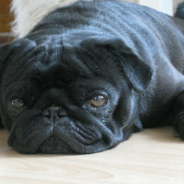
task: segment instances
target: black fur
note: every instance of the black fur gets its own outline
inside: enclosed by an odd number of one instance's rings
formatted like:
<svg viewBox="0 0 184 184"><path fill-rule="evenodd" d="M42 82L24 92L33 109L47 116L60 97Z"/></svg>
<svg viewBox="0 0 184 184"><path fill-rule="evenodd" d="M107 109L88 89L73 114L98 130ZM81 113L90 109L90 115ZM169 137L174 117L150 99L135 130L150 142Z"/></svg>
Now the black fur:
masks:
<svg viewBox="0 0 184 184"><path fill-rule="evenodd" d="M177 8L177 11L176 11L174 16L179 18L184 19L184 2L183 2L179 4Z"/></svg>
<svg viewBox="0 0 184 184"><path fill-rule="evenodd" d="M3 125L11 132L8 142L14 149L22 153L35 153L39 152L46 153L93 153L112 148L121 142L128 139L132 132L140 131L144 127L152 127L164 125L173 125L176 134L184 140L183 101L184 79L183 75L184 47L184 21L180 19L171 17L146 7L124 2L114 1L104 1L86 2L80 1L68 6L56 9L39 22L29 34L23 38L0 47L0 113ZM99 107L90 106L90 101L100 96L105 98L104 106ZM12 107L12 99L21 99L25 105L19 110Z"/></svg>

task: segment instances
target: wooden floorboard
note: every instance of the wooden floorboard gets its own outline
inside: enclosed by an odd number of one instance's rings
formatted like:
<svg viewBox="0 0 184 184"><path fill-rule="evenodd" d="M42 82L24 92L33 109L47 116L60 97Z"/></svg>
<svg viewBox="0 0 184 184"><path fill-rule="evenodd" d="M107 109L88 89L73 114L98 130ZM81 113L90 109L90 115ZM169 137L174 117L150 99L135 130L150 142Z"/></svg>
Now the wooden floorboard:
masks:
<svg viewBox="0 0 184 184"><path fill-rule="evenodd" d="M180 139L173 137L172 129L168 127L148 130L135 134L127 141L119 145L114 149L95 154L85 155L45 155L41 154L33 155L25 155L17 153L7 146L8 132L5 130L0 130L0 184L59 184L184 184L184 144Z"/></svg>

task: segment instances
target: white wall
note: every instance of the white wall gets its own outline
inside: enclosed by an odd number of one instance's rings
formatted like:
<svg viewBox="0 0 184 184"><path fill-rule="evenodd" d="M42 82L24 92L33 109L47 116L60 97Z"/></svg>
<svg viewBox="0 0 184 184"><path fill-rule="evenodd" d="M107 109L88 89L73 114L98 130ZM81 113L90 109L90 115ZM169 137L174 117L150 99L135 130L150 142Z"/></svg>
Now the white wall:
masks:
<svg viewBox="0 0 184 184"><path fill-rule="evenodd" d="M165 13L172 16L173 14L173 0L138 0L138 3L142 5L148 6L157 10Z"/></svg>

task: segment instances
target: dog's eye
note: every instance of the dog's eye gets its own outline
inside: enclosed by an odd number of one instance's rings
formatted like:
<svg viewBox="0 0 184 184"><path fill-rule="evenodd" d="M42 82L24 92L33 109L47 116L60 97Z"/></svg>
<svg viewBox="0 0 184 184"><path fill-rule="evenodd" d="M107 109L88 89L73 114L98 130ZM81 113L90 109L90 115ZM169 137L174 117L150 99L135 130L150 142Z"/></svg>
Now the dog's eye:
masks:
<svg viewBox="0 0 184 184"><path fill-rule="evenodd" d="M104 106L107 102L107 98L105 97L106 96L100 95L93 98L93 99L88 102L88 106L89 105L93 107L100 107Z"/></svg>
<svg viewBox="0 0 184 184"><path fill-rule="evenodd" d="M24 105L23 101L22 100L17 98L18 99L14 99L13 98L12 103L13 108L18 109L22 108Z"/></svg>

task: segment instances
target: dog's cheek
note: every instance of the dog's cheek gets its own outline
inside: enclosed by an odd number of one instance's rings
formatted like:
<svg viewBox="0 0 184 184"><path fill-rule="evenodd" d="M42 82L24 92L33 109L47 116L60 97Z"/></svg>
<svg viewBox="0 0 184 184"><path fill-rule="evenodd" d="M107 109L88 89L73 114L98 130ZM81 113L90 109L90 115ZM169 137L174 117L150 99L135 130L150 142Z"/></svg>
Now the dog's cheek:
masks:
<svg viewBox="0 0 184 184"><path fill-rule="evenodd" d="M9 131L11 129L12 123L12 122L9 117L6 111L6 109L3 105L1 101L0 102L0 123L2 127L6 127Z"/></svg>
<svg viewBox="0 0 184 184"><path fill-rule="evenodd" d="M138 104L139 94L133 90L129 92L125 94L125 93L122 94L120 99L119 100L118 104L114 112L113 118L121 128L123 128L131 125L134 124L135 120L137 119L138 113Z"/></svg>
<svg viewBox="0 0 184 184"><path fill-rule="evenodd" d="M1 122L3 126L4 126L10 131L14 121L16 120L19 114L21 114L21 111L14 111L11 109L10 111L9 106L10 105L7 105L5 100L1 100L0 103L0 112ZM5 98L4 96L3 98Z"/></svg>

